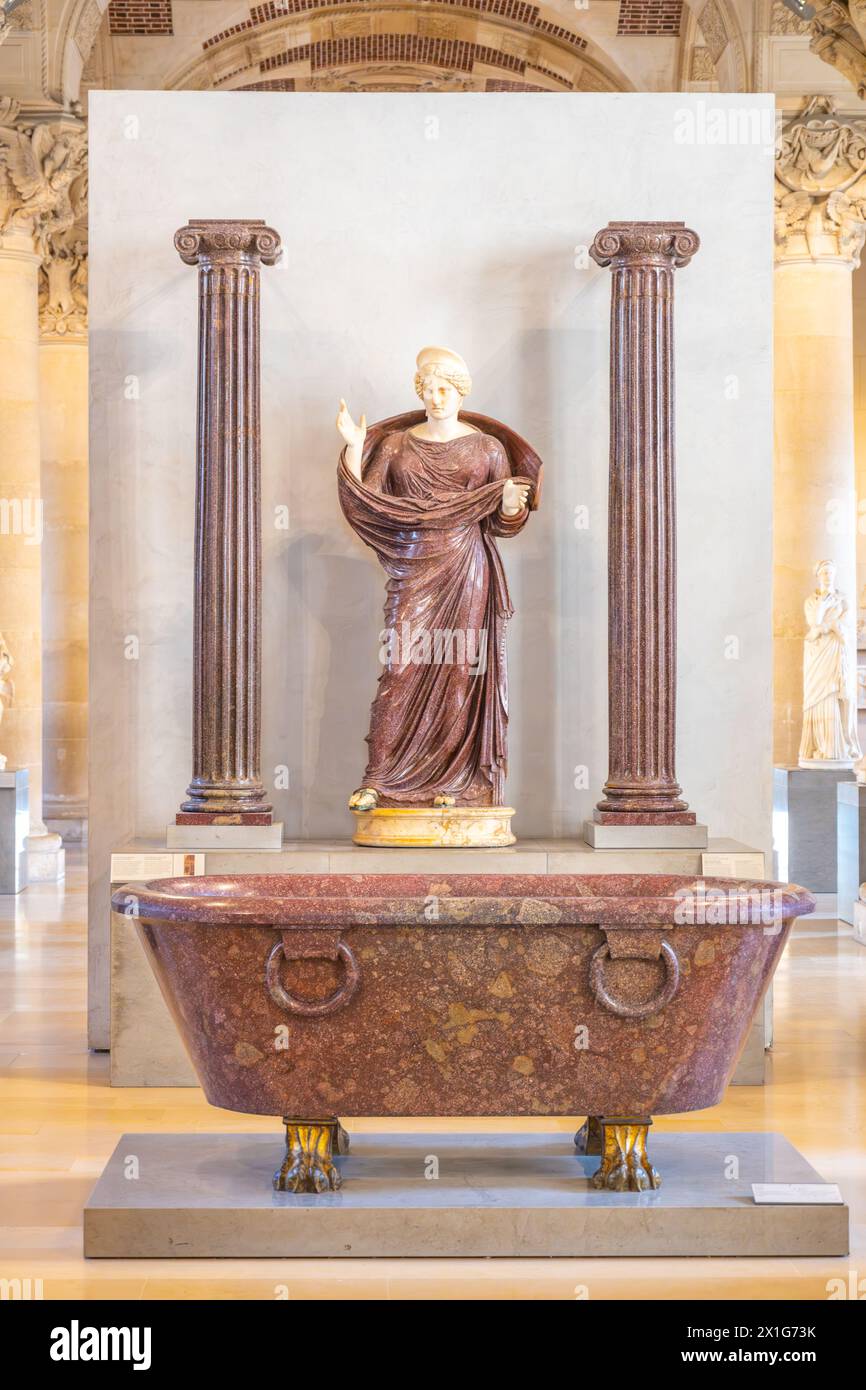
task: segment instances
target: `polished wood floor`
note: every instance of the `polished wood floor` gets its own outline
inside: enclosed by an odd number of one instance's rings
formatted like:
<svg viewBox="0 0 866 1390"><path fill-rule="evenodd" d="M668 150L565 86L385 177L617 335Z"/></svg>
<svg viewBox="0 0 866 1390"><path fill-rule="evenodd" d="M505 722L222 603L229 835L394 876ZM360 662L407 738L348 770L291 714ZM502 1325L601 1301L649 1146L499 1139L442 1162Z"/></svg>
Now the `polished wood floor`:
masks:
<svg viewBox="0 0 866 1390"><path fill-rule="evenodd" d="M106 1056L88 1054L85 1039L85 887L83 866L73 861L65 885L34 887L16 897L0 898L0 1277L41 1279L45 1299L72 1297L129 1299L254 1298L332 1299L606 1299L671 1298L825 1299L828 1279L866 1279L866 950L833 921L805 921L791 940L776 977L776 1035L770 1084L763 1088L731 1088L722 1107L657 1123L666 1129L773 1130L786 1134L826 1179L838 1182L852 1210L852 1255L838 1260L613 1260L199 1261L85 1261L81 1252L83 1203L122 1131L272 1130L274 1122L212 1110L197 1089L110 1089ZM538 1120L512 1121L513 1128L537 1129ZM554 1121L550 1127L572 1130L573 1122Z"/></svg>

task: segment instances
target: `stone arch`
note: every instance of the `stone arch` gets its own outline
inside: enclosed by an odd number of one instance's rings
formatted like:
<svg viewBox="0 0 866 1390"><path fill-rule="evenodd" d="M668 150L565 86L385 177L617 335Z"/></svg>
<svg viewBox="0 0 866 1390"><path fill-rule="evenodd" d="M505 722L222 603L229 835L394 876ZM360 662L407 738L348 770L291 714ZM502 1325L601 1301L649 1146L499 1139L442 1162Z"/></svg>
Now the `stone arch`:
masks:
<svg viewBox="0 0 866 1390"><path fill-rule="evenodd" d="M55 84L65 104L72 105L79 100L82 74L92 52L110 0L67 0L57 24L55 48L49 59L49 73L53 70L56 74Z"/></svg>
<svg viewBox="0 0 866 1390"><path fill-rule="evenodd" d="M268 0L252 9L248 20L214 35L203 44L202 53L167 77L166 87L175 89L260 90L383 90L604 91L631 90L631 84L576 31L546 17L539 6L522 0L432 0L422 8L385 0L365 0L364 7L338 0Z"/></svg>
<svg viewBox="0 0 866 1390"><path fill-rule="evenodd" d="M427 88L487 90L628 91L634 86L594 44L578 33L558 10L524 0L433 0L422 8L397 0L381 0L380 4L350 0L267 0L250 8L246 19L206 39L200 55L165 75L165 89L249 89L267 81L269 90L301 90L330 84L332 89L367 90ZM56 32L56 85L69 105L79 99L82 74L95 45L109 0L67 0ZM307 70L294 64L294 73L256 70L257 65L303 44L303 30L311 47ZM333 61L333 72L325 73L323 61ZM283 30L287 36L281 48L277 36ZM358 39L353 47L337 40Z"/></svg>

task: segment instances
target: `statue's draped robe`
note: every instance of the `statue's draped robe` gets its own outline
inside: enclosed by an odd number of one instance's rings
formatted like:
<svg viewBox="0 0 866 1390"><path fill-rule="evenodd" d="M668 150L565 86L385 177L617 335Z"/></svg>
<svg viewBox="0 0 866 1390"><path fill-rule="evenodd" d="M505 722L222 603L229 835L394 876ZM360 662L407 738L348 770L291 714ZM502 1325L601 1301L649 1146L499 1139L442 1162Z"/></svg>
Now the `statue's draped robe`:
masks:
<svg viewBox="0 0 866 1390"><path fill-rule="evenodd" d="M838 761L859 759L861 755L856 727L856 695L852 679L846 641L832 627L829 632L806 638L804 645L804 679L803 724L799 758ZM847 602L838 594L825 596L815 593L806 600L805 613L808 630L836 620L843 629L847 614Z"/></svg>
<svg viewBox="0 0 866 1390"><path fill-rule="evenodd" d="M504 572L494 537L514 535L523 528L528 510L510 519L500 511L503 483L512 473L501 442L478 431L446 443L427 441L402 430L386 435L367 463L361 486L341 458L338 477L341 506L352 528L376 553L388 577L381 648L386 657L370 716L369 759L362 786L376 788L382 805L431 805L435 795L453 796L460 805L502 805L507 761L507 689L505 629L512 611Z"/></svg>

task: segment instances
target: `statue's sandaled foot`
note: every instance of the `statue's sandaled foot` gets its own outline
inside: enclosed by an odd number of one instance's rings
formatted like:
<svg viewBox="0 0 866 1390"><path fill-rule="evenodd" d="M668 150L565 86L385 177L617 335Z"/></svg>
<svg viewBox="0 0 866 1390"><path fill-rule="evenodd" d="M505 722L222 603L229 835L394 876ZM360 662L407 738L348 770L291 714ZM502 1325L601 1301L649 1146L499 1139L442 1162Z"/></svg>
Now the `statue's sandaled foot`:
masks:
<svg viewBox="0 0 866 1390"><path fill-rule="evenodd" d="M348 1152L348 1136L336 1119L324 1120L306 1120L286 1119L286 1154L280 1169L274 1174L273 1185L276 1190L297 1193L323 1193L338 1189L343 1181L341 1175L333 1161L334 1147L340 1154Z"/></svg>
<svg viewBox="0 0 866 1390"><path fill-rule="evenodd" d="M574 1145L577 1153L588 1155L602 1155L602 1137L601 1118L597 1116L588 1116L584 1123L574 1136Z"/></svg>
<svg viewBox="0 0 866 1390"><path fill-rule="evenodd" d="M435 796L433 801L434 807L445 808L456 806L456 797L446 794L440 794Z"/></svg>
<svg viewBox="0 0 866 1390"><path fill-rule="evenodd" d="M379 799L379 794L374 788L362 787L353 792L348 801L349 809L356 811L370 811L377 807Z"/></svg>
<svg viewBox="0 0 866 1390"><path fill-rule="evenodd" d="M637 1192L660 1188L661 1178L650 1162L646 1147L648 1130L653 1121L600 1117L602 1136L602 1164L592 1178L592 1183L595 1188L611 1191L628 1191Z"/></svg>

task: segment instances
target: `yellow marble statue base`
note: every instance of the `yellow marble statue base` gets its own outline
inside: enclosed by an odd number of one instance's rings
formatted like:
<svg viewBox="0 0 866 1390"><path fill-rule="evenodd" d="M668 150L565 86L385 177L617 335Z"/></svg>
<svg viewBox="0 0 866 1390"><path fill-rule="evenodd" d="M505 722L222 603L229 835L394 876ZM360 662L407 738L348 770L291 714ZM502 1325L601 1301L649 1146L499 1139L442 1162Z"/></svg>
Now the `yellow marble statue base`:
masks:
<svg viewBox="0 0 866 1390"><path fill-rule="evenodd" d="M429 847L468 848L508 846L516 842L509 824L515 808L503 807L434 806L405 808L381 807L367 811L353 810L356 828L353 837L354 843L364 846L387 847Z"/></svg>

